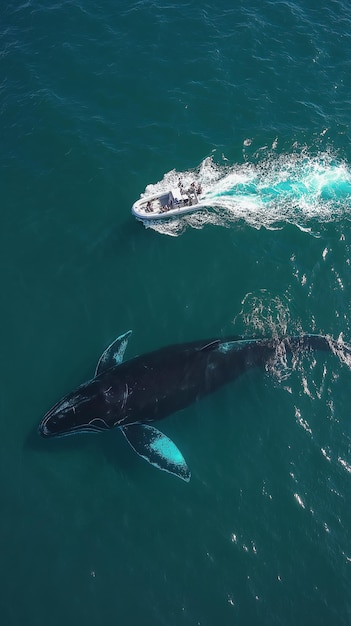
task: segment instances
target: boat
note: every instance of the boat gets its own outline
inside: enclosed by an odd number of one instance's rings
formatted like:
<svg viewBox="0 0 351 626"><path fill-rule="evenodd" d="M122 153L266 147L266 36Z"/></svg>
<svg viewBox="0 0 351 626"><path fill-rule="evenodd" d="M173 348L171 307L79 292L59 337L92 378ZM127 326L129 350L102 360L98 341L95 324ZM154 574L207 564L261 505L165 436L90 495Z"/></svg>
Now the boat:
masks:
<svg viewBox="0 0 351 626"><path fill-rule="evenodd" d="M205 203L200 185L196 188L193 182L187 190L181 185L176 188L172 188L161 192L148 195L144 193L132 206L132 214L137 218L143 221L164 220L195 212L204 208L209 205Z"/></svg>

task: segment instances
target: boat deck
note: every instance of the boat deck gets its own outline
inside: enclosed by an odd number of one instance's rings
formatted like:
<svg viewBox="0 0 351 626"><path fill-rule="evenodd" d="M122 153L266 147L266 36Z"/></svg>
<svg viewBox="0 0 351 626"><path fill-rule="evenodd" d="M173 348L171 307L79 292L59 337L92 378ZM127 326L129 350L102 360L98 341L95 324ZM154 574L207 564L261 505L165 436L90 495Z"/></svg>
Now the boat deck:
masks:
<svg viewBox="0 0 351 626"><path fill-rule="evenodd" d="M132 211L133 215L138 218L144 220L162 219L169 218L196 211L198 208L202 208L201 201L201 196L198 195L199 190L196 190L194 186L190 186L190 188L186 190L182 187L159 193L152 196L143 196L133 204Z"/></svg>

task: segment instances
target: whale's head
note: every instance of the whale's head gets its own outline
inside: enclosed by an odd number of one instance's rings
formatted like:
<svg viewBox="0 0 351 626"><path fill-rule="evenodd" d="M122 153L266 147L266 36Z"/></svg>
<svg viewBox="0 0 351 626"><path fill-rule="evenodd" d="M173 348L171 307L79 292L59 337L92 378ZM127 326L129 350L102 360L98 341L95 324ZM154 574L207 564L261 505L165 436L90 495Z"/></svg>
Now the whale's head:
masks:
<svg viewBox="0 0 351 626"><path fill-rule="evenodd" d="M104 389L98 381L93 380L82 385L62 399L49 410L43 418L38 427L38 431L41 436L46 438L51 437L59 437L81 433L91 433L103 431L118 426L118 418L120 406L123 401L123 393L121 394L118 389L113 394L111 389Z"/></svg>

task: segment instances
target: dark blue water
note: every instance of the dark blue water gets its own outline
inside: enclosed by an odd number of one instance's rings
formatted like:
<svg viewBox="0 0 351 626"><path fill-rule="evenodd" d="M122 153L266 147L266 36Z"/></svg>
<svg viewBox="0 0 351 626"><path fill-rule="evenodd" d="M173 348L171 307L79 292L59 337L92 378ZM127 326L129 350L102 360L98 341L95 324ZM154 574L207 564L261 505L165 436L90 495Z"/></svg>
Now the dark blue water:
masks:
<svg viewBox="0 0 351 626"><path fill-rule="evenodd" d="M0 232L2 304L0 459L2 500L0 614L4 625L176 625L349 625L351 620L350 584L351 578L350 494L351 476L350 364L340 354L308 353L279 358L264 371L252 371L210 397L165 420L160 427L179 446L193 473L188 485L138 459L119 432L49 441L40 440L35 430L42 416L60 397L93 375L100 354L120 333L133 329L125 359L176 342L235 334L248 338L315 331L350 343L351 179L349 71L351 56L351 8L345 1L197 2L41 2L5 2L0 9L0 115L2 133L1 182L2 227ZM208 199L207 209L172 222L144 225L131 217L131 205L145 190L164 189L179 179L200 181Z"/></svg>

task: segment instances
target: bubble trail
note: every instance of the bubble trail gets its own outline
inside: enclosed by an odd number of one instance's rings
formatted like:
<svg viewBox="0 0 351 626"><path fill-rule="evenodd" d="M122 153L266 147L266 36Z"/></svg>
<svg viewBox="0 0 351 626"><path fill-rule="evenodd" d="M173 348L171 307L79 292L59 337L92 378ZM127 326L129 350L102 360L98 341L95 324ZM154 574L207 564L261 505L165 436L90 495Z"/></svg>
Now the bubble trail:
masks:
<svg viewBox="0 0 351 626"><path fill-rule="evenodd" d="M161 181L146 188L146 193L156 193L177 185L180 178L185 188L194 182L201 185L208 208L197 213L159 224L151 223L149 226L163 233L176 236L188 226L200 229L207 224L214 224L228 226L235 222L242 221L255 228L264 227L268 229L280 228L289 223L303 230L309 230L313 221L313 230L320 224L351 217L351 170L347 163L338 160L331 154L324 152L314 157L303 152L297 154L269 155L257 163L246 162L241 164L228 165L216 164L211 156L203 160L197 169L180 172L173 170L167 173Z"/></svg>

